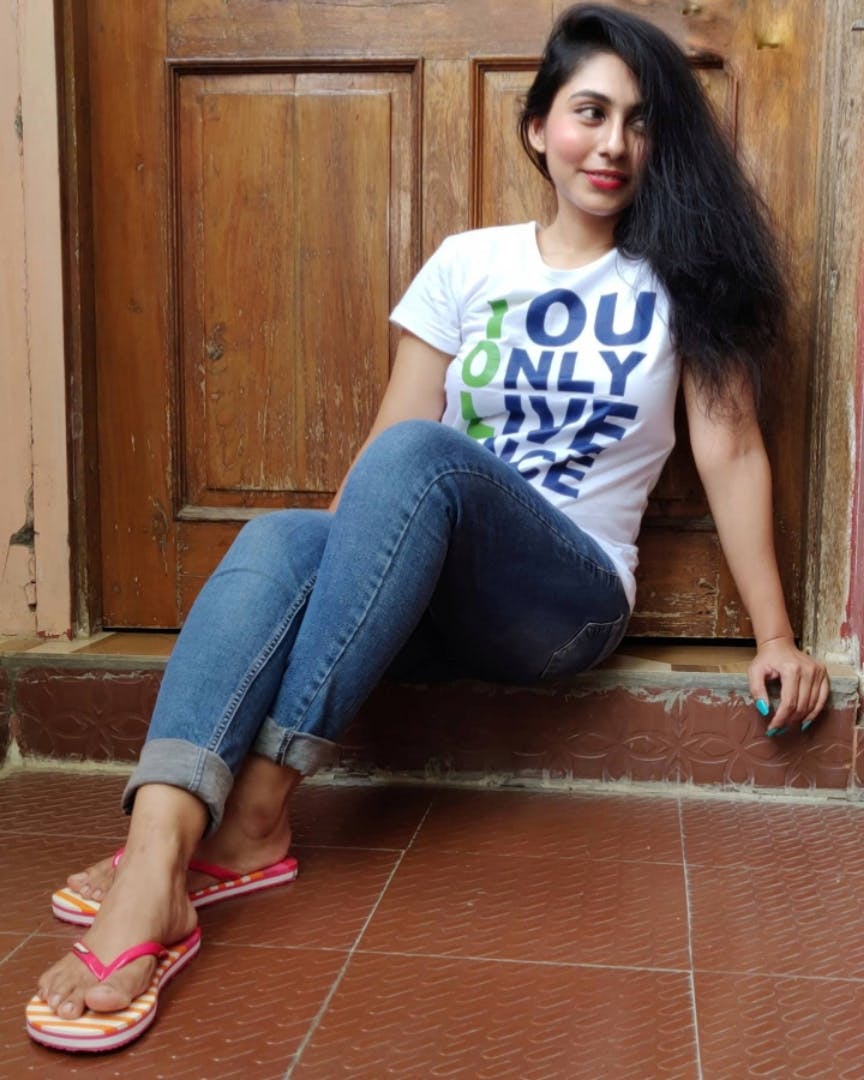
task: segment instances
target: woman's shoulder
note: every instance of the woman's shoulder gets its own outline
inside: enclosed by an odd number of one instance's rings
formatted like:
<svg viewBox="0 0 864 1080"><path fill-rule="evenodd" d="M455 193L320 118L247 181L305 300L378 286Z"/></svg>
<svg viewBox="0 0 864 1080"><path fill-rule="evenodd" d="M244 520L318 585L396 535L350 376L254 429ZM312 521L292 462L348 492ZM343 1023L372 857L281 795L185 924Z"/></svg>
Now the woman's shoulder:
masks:
<svg viewBox="0 0 864 1080"><path fill-rule="evenodd" d="M648 259L644 257L627 255L620 250L616 248L616 256L610 271L625 284L636 291L648 291L656 293L668 303L669 299L668 292Z"/></svg>
<svg viewBox="0 0 864 1080"><path fill-rule="evenodd" d="M533 235L536 228L534 221L516 224L492 226L473 229L449 235L442 243L441 249L462 255L475 253L484 254L517 250L523 247Z"/></svg>

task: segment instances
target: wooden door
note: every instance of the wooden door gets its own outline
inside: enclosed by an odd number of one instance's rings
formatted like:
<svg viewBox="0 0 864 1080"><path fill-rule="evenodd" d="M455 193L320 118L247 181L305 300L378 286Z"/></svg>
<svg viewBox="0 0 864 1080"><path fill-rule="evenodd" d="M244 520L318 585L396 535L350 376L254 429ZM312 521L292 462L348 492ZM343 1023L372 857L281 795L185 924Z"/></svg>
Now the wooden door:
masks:
<svg viewBox="0 0 864 1080"><path fill-rule="evenodd" d="M446 234L469 227L547 217L550 196L518 148L514 116L554 14L566 5L545 0L150 0L145 4L84 0L87 13L103 609L106 627L176 627L243 520L270 507L326 505L371 421L386 381L395 339L386 317L417 268ZM823 4L818 0L705 0L701 4L635 0L619 5L655 19L685 46L791 242L801 341L767 385L767 439L776 470L780 558L794 617L798 618L807 434L808 336L814 310L813 253ZM748 634L688 452L679 446L657 488L643 531L636 633L696 637L740 637Z"/></svg>

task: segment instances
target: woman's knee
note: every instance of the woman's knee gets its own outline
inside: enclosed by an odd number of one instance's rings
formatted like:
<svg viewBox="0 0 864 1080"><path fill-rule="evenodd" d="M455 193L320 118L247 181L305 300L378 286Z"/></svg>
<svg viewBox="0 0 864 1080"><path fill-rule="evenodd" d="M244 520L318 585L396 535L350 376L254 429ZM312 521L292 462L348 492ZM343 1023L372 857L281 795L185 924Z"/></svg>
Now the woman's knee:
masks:
<svg viewBox="0 0 864 1080"><path fill-rule="evenodd" d="M262 571L295 562L317 566L326 543L333 515L325 511L291 509L269 512L252 519L243 526L220 565L219 570L242 569Z"/></svg>
<svg viewBox="0 0 864 1080"><path fill-rule="evenodd" d="M413 419L400 422L386 429L369 445L354 470L365 477L373 473L376 480L384 483L404 477L441 469L445 471L469 461L481 450L473 440L438 421Z"/></svg>

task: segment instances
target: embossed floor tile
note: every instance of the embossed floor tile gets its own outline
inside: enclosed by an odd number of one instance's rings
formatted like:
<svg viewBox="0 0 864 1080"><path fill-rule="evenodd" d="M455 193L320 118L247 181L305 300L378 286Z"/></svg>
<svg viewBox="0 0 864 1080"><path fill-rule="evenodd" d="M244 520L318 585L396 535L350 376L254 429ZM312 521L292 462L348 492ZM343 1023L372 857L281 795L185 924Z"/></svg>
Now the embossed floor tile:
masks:
<svg viewBox="0 0 864 1080"><path fill-rule="evenodd" d="M311 950L265 949L240 949L204 941L200 954L160 995L159 1013L152 1029L133 1044L116 1054L76 1056L41 1048L29 1040L23 1030L24 1008L39 972L59 958L57 940L36 936L26 943L4 966L0 993L0 1076L56 1078L81 1075L93 1080L111 1077L170 1078L174 1080L281 1078L345 960L344 954Z"/></svg>
<svg viewBox="0 0 864 1080"><path fill-rule="evenodd" d="M66 925L52 918L50 897L53 891L64 884L68 873L88 866L113 850L116 845L102 837L85 838L77 836L35 836L0 832L0 843L3 849L0 883L0 909L3 913L2 924L4 930L24 933L39 929L45 932L63 932Z"/></svg>
<svg viewBox="0 0 864 1080"><path fill-rule="evenodd" d="M399 857L398 853L337 848L298 848L294 849L299 865L299 876L294 882L245 898L239 898L202 909L199 916L202 929L209 940L239 944L342 949L351 947L377 901Z"/></svg>
<svg viewBox="0 0 864 1080"><path fill-rule="evenodd" d="M677 865L572 859L526 860L519 856L451 853L427 849L422 852L409 851L399 867L362 941L363 950L399 952L454 956L487 957L682 969L688 966L686 914L683 868Z"/></svg>
<svg viewBox="0 0 864 1080"><path fill-rule="evenodd" d="M714 801L686 799L682 801L684 845L687 865L734 866L752 866L757 868L772 864L790 867L805 865L814 870L829 871L841 864L854 866L858 862L864 836L864 805L827 806L823 804L783 803L764 801Z"/></svg>
<svg viewBox="0 0 864 1080"><path fill-rule="evenodd" d="M84 1060L38 1048L25 1037L22 1010L38 976L80 933L50 917L50 894L69 872L111 852L124 836L126 820L117 807L125 776L23 771L0 778L0 906L0 1077L169 1077L173 1080L291 1078L463 1076L539 1080L778 1077L864 1079L864 862L860 854L864 807L806 803L368 786L301 787L295 806L295 840L301 875L293 884L202 910L203 953L165 992L154 1031L119 1054ZM697 1069L690 968L692 943L701 1070Z"/></svg>
<svg viewBox="0 0 864 1080"><path fill-rule="evenodd" d="M695 985L703 1074L707 1078L805 1078L809 1080L860 1080L864 1075L864 984L818 979L773 978L759 976L741 977L696 973Z"/></svg>
<svg viewBox="0 0 864 1080"><path fill-rule="evenodd" d="M804 859L787 865L777 859L762 867L691 867L689 874L694 969L715 972L745 972L864 979L864 866L839 863L827 871L813 869Z"/></svg>
<svg viewBox="0 0 864 1080"><path fill-rule="evenodd" d="M300 846L318 845L397 849L405 848L413 837L433 798L435 792L425 787L372 785L346 786L331 786L304 784L298 790L292 802L293 843Z"/></svg>
<svg viewBox="0 0 864 1080"><path fill-rule="evenodd" d="M452 851L492 853L546 859L558 857L682 862L678 808L675 800L603 795L582 795L505 791L442 791L438 793L412 847L417 851L432 847Z"/></svg>
<svg viewBox="0 0 864 1080"><path fill-rule="evenodd" d="M640 1080L660 1076L687 1078L697 1076L688 979L685 975L534 965L387 956L355 955L322 1021L292 1074L298 1080L330 1080L334 1077L469 1077L473 1080L595 1080L599 1077Z"/></svg>
<svg viewBox="0 0 864 1080"><path fill-rule="evenodd" d="M129 821L120 808L120 798L126 782L126 776L76 772L24 770L5 777L0 784L0 832L17 832L23 834L45 834L57 836L104 836L112 841L125 836ZM108 855L115 850L109 845Z"/></svg>

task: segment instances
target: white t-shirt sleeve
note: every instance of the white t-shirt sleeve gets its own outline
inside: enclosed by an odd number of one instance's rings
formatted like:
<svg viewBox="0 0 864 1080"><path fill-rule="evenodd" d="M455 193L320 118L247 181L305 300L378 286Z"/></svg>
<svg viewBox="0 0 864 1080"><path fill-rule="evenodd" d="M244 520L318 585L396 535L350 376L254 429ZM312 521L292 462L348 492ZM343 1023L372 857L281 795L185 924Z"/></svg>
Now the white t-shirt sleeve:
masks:
<svg viewBox="0 0 864 1080"><path fill-rule="evenodd" d="M453 277L456 264L454 257L452 238L447 238L420 270L390 316L391 321L407 330L434 347L450 355L456 355L462 343L461 306L455 298Z"/></svg>

